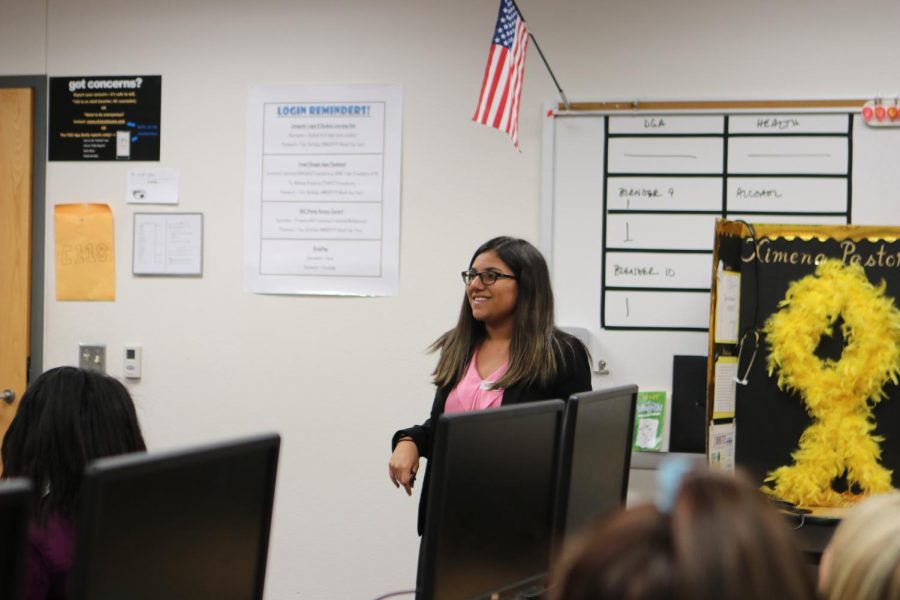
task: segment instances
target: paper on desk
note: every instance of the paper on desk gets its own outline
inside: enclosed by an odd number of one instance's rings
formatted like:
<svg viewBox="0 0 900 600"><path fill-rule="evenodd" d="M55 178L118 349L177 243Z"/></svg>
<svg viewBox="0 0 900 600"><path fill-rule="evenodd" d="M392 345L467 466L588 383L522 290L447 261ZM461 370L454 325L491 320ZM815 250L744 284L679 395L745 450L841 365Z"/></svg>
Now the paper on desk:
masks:
<svg viewBox="0 0 900 600"><path fill-rule="evenodd" d="M648 451L661 451L666 408L666 391L639 391L635 409L635 428L633 448L637 450Z"/></svg>
<svg viewBox="0 0 900 600"><path fill-rule="evenodd" d="M54 206L56 272L56 300L115 300L115 266L113 220L110 207L105 204L62 204Z"/></svg>

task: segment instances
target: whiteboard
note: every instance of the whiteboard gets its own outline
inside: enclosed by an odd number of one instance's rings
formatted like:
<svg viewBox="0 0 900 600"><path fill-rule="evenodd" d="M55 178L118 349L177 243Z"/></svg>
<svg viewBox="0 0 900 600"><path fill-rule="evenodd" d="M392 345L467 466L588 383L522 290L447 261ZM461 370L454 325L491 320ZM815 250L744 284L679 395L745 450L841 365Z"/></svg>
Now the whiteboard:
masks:
<svg viewBox="0 0 900 600"><path fill-rule="evenodd" d="M541 247L550 265L559 324L587 330L594 363L603 360L609 373L595 377L595 387L635 383L645 390L664 390L671 396L673 356L708 354L709 295L715 218L725 217L759 223L854 224L897 225L900 218L900 128L869 128L851 108L746 108L636 111L560 111L555 103L545 104L542 156L542 222Z"/></svg>

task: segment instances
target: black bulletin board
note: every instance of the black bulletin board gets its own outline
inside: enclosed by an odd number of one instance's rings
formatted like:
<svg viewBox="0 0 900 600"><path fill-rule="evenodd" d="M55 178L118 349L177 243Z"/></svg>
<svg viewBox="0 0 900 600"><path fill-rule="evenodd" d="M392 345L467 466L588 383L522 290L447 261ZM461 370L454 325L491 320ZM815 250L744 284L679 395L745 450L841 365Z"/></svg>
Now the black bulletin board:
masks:
<svg viewBox="0 0 900 600"><path fill-rule="evenodd" d="M53 161L160 161L161 109L161 75L129 76L86 76L50 78L50 100L48 142L48 160Z"/></svg>
<svg viewBox="0 0 900 600"><path fill-rule="evenodd" d="M847 226L813 226L757 225L752 233L745 224L722 222L719 229L720 255L728 255L741 274L739 331L744 332L756 328L761 330L768 317L778 310L778 304L784 297L790 283L814 272L816 257L841 258L845 264L856 262L863 265L869 280L876 285L883 280L886 284L886 295L895 299L900 298L900 231L883 228ZM777 375L767 373L768 346L765 335L761 332L757 358L749 365L751 349L745 348L738 370L741 376L747 371L747 385L737 385L735 417L736 464L746 470L761 484L769 471L792 462L791 453L797 449L801 433L811 422L799 394L782 391L776 385ZM900 389L889 382L884 389L887 395L873 410L877 424L875 435L883 436L881 464L893 472L893 486L900 486ZM823 337L816 354L822 358L839 359L844 343L837 326L833 337ZM833 484L840 490L842 482Z"/></svg>

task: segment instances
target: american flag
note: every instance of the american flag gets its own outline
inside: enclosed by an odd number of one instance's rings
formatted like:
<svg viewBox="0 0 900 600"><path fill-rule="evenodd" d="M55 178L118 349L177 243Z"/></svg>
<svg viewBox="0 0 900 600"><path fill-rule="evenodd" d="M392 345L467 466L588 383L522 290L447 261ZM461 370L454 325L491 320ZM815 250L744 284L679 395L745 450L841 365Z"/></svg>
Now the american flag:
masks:
<svg viewBox="0 0 900 600"><path fill-rule="evenodd" d="M526 26L512 0L501 0L496 27L489 53L480 95L473 120L480 123L502 130L508 133L516 148L519 149L518 130L518 117L528 37Z"/></svg>

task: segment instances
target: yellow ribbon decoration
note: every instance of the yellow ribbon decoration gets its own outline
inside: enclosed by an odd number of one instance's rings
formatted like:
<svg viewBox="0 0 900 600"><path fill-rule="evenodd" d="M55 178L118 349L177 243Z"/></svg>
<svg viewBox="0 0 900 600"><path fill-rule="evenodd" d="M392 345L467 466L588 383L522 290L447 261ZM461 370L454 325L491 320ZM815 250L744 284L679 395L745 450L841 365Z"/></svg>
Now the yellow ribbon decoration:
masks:
<svg viewBox="0 0 900 600"><path fill-rule="evenodd" d="M777 311L767 321L764 328L770 348L768 359L769 376L778 371L777 385L780 389L799 393L813 422L801 435L798 449L792 453L793 465L780 467L767 474L765 481L774 485L763 490L800 506L842 506L854 503L866 494L882 493L891 490L891 472L879 464L882 437L872 435L876 425L872 411L873 406L886 396L883 387L889 380L897 385L900 372L900 313L886 294L884 281L877 287L870 284L861 265L844 266L840 260L830 259L821 262L813 274L791 283ZM823 335L831 335L838 316L843 318L842 332L845 343L840 360L820 359L815 353ZM856 485L864 494L839 493L832 489L832 480L846 473L848 485Z"/></svg>

